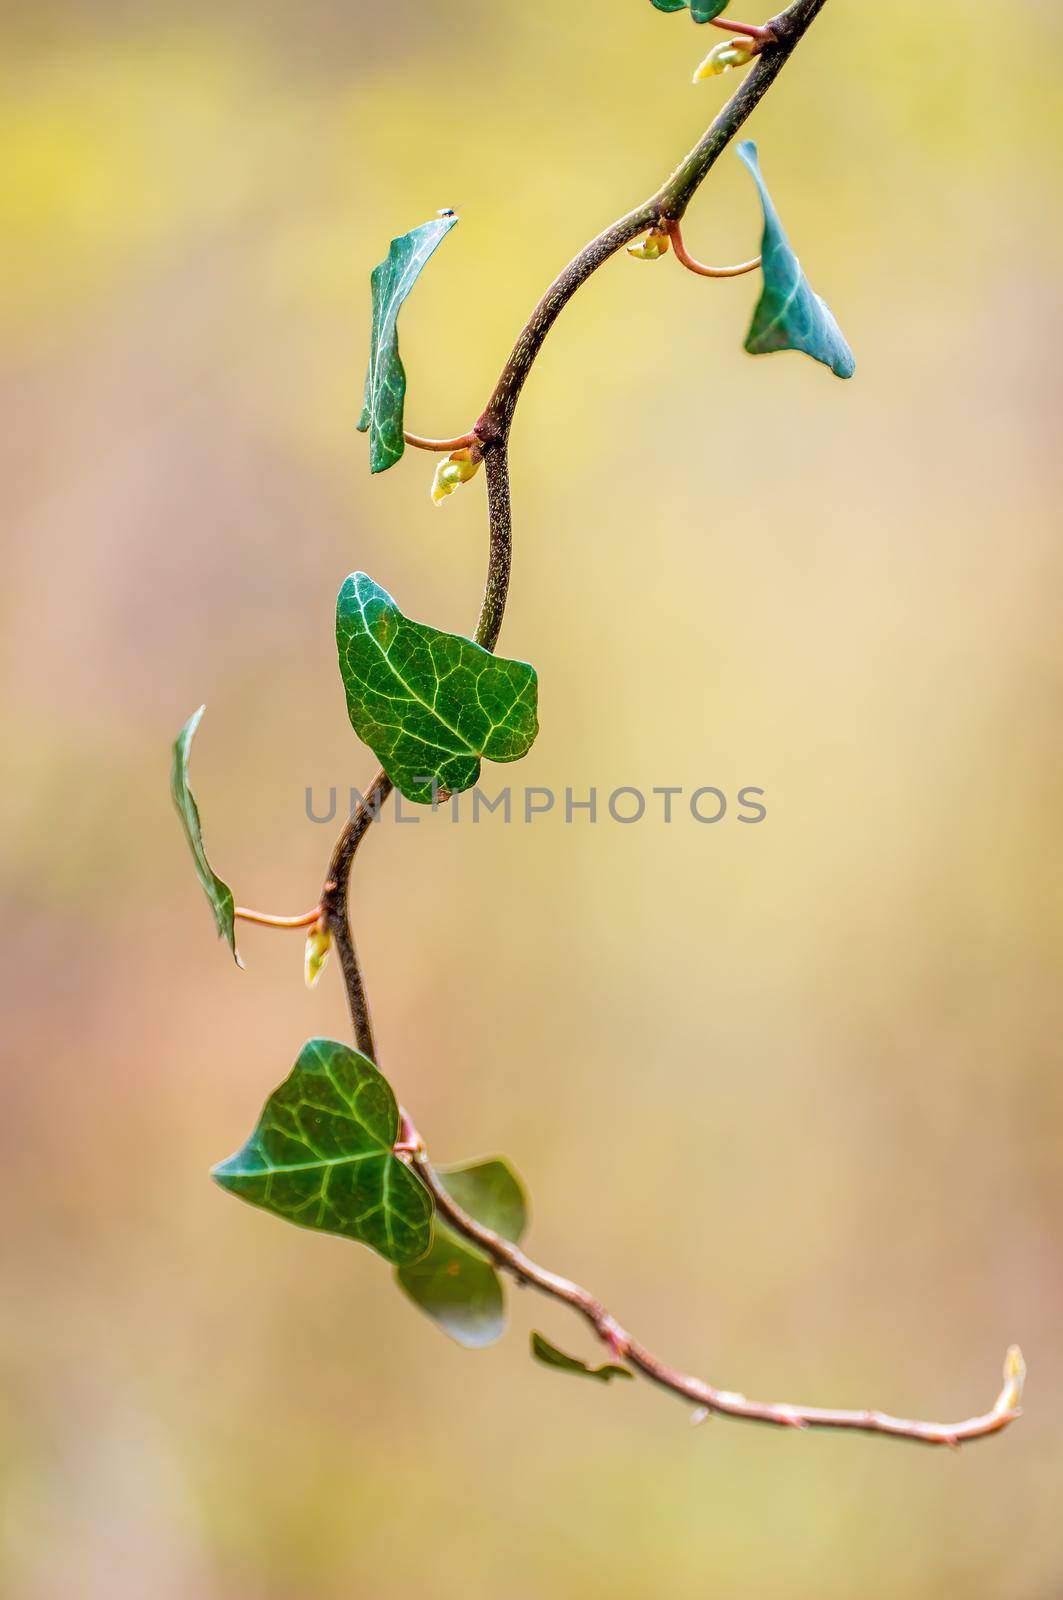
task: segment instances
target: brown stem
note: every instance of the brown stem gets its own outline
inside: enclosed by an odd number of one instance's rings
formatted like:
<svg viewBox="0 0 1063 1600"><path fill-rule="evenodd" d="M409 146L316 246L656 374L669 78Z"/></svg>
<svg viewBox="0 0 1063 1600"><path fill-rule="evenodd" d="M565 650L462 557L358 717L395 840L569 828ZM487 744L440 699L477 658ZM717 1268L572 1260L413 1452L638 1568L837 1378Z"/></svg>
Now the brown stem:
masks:
<svg viewBox="0 0 1063 1600"><path fill-rule="evenodd" d="M677 260L690 271L698 275L716 279L730 278L742 275L757 269L761 264L760 255L742 264L723 268L709 267L690 255L685 245L680 222L671 218L664 225L670 237L673 250Z"/></svg>
<svg viewBox="0 0 1063 1600"><path fill-rule="evenodd" d="M352 813L334 849L322 895L322 905L343 975L354 1036L358 1049L371 1060L376 1061L376 1051L368 1002L350 924L348 902L348 888L351 869L358 846L372 822L376 820L394 788L390 780L381 769L374 777L365 795Z"/></svg>
<svg viewBox="0 0 1063 1600"><path fill-rule="evenodd" d="M507 445L503 442L485 448L484 463L488 497L489 543L488 569L480 615L474 637L477 644L491 652L495 650L502 626L510 580L512 556L512 518Z"/></svg>
<svg viewBox="0 0 1063 1600"><path fill-rule="evenodd" d="M731 1418L797 1429L834 1429L886 1435L926 1444L952 1447L999 1432L1022 1415L1018 1409L995 1409L954 1424L909 1420L870 1410L844 1410L755 1401L734 1392L721 1390L670 1367L642 1346L593 1295L577 1284L535 1263L514 1245L470 1217L450 1196L428 1159L414 1129L412 1163L431 1192L436 1208L448 1224L521 1282L570 1307L585 1319L600 1340L614 1353L651 1380L696 1407Z"/></svg>
<svg viewBox="0 0 1063 1600"><path fill-rule="evenodd" d="M319 920L322 914L322 907L319 903L311 911L296 917L282 917L256 911L241 907L234 907L234 918L258 925L279 929L301 929L312 925Z"/></svg>

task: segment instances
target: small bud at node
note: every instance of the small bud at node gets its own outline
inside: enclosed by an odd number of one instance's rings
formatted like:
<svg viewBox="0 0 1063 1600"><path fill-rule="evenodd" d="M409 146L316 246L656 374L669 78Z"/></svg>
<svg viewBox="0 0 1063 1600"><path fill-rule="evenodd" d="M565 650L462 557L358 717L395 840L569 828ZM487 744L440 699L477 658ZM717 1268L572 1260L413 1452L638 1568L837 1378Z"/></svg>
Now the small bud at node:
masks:
<svg viewBox="0 0 1063 1600"><path fill-rule="evenodd" d="M326 924L319 922L310 929L306 941L304 961L304 975L306 984L309 989L314 989L328 960L332 942L331 934Z"/></svg>
<svg viewBox="0 0 1063 1600"><path fill-rule="evenodd" d="M430 493L433 504L440 505L446 497L454 492L475 475L482 463L482 449L476 446L457 450L440 463L436 471Z"/></svg>
<svg viewBox="0 0 1063 1600"><path fill-rule="evenodd" d="M668 251L670 244L670 236L666 230L659 228L653 228L639 240L627 247L627 253L635 259L648 260L657 260Z"/></svg>
<svg viewBox="0 0 1063 1600"><path fill-rule="evenodd" d="M707 78L725 73L729 70L747 65L758 52L757 42L753 40L727 40L716 46L701 63L695 72L693 82L697 83Z"/></svg>

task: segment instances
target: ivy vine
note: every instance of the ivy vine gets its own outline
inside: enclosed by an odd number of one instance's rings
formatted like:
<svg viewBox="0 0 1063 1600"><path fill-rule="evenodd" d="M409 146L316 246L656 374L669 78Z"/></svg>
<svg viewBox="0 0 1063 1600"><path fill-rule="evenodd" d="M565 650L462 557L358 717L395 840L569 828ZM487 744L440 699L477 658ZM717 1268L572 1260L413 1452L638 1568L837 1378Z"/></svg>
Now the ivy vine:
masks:
<svg viewBox="0 0 1063 1600"><path fill-rule="evenodd" d="M640 1375L682 1398L697 1421L716 1414L786 1427L854 1430L952 1446L1002 1430L1018 1416L1025 1368L1017 1347L1008 1352L1002 1390L990 1411L955 1424L913 1421L869 1410L848 1411L754 1401L679 1372L648 1352L589 1291L534 1262L521 1248L529 1217L524 1188L506 1161L497 1158L438 1169L377 1064L370 1015L349 922L348 887L355 854L393 786L412 803L427 804L476 784L482 761L511 762L524 757L538 733L535 668L495 655L508 593L512 537L507 444L519 395L542 344L565 305L594 272L623 249L644 262L674 257L686 270L710 278L760 271L762 284L743 347L755 355L797 350L845 380L856 370L852 352L826 302L812 289L772 202L752 142L736 149L755 183L764 218L759 255L736 267L710 268L690 255L681 221L696 191L781 72L826 0L798 0L764 25L730 21L718 0L651 0L659 12L681 11L728 33L694 73L697 80L749 65L750 73L704 135L655 195L596 237L552 283L522 331L482 415L469 430L449 440L424 439L405 428L407 380L399 349L399 315L424 268L459 220L449 209L393 239L371 278L372 323L361 430L368 435L370 472L396 467L409 445L440 456L431 495L438 504L484 469L489 523L488 567L479 621L468 639L410 619L382 587L361 572L347 577L338 593L336 627L339 670L353 730L382 765L334 848L318 903L303 916L281 917L244 909L209 863L189 778L189 753L204 710L190 718L174 745L172 794L216 928L237 962L236 921L307 930L306 980L316 983L331 949L338 954L356 1045L318 1038L303 1045L287 1078L270 1094L245 1145L213 1170L220 1187L283 1220L363 1244L389 1262L404 1295L451 1337L473 1349L497 1340L505 1325L505 1274L578 1312L611 1358L597 1367L534 1333L531 1352L542 1366L602 1383Z"/></svg>

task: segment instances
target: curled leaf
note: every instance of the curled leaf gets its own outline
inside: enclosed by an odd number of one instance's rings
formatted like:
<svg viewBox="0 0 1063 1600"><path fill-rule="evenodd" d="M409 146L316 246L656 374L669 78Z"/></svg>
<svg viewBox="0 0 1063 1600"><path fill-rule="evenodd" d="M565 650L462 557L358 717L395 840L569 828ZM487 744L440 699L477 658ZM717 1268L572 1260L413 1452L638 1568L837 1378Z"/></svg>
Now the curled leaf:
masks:
<svg viewBox="0 0 1063 1600"><path fill-rule="evenodd" d="M189 769L191 745L205 710L204 705L186 723L174 744L171 777L171 793L191 852L198 877L213 912L219 936L226 940L238 966L244 967L235 943L235 905L233 893L227 884L214 873L205 852L198 808L189 783Z"/></svg>
<svg viewBox="0 0 1063 1600"><path fill-rule="evenodd" d="M401 458L405 449L404 428L405 372L399 353L397 326L399 312L427 262L459 218L449 210L402 236L392 240L387 257L374 269L371 278L373 310L370 350L363 409L357 426L360 431L369 433L371 473L387 470Z"/></svg>
<svg viewBox="0 0 1063 1600"><path fill-rule="evenodd" d="M534 1358L544 1365L557 1370L607 1383L616 1378L632 1379L635 1375L627 1368L616 1364L608 1363L596 1368L561 1351L537 1332L531 1334L531 1350Z"/></svg>
<svg viewBox="0 0 1063 1600"><path fill-rule="evenodd" d="M854 356L826 302L812 290L786 237L760 171L756 146L748 140L738 145L738 154L755 178L765 219L761 250L764 287L744 347L752 355L792 349L800 351L827 365L838 378L851 378L855 370Z"/></svg>

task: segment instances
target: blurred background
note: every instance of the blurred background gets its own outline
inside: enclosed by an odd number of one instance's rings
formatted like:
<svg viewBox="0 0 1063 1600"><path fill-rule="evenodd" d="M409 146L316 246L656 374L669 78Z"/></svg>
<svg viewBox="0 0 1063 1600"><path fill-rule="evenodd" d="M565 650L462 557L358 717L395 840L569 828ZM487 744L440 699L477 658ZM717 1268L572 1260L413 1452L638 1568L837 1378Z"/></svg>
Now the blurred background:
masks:
<svg viewBox="0 0 1063 1600"><path fill-rule="evenodd" d="M521 769L485 768L484 785L721 787L733 804L720 824L540 820L381 827L358 859L353 903L385 1070L442 1161L505 1152L533 1196L532 1254L591 1285L655 1351L719 1384L765 1397L957 1419L992 1404L1007 1343L1020 1340L1031 1369L1022 1425L956 1456L860 1437L780 1435L720 1421L692 1431L681 1405L639 1383L608 1391L536 1368L526 1352L532 1326L585 1357L593 1344L561 1309L511 1291L511 1334L487 1354L464 1353L402 1299L368 1251L286 1227L217 1191L207 1169L241 1143L307 1036L347 1031L339 974L303 989L301 936L244 930L242 974L217 942L167 795L170 742L206 699L192 771L213 863L244 903L293 914L315 902L334 831L305 815L375 770L349 730L334 657L333 598L346 573L364 567L415 617L470 631L486 558L482 480L434 512L425 456L371 481L357 419L369 327L368 275L390 239L449 205L463 214L403 316L411 428L453 434L474 422L523 319L556 270L594 233L658 186L736 83L688 84L716 34L636 0L517 3L43 0L3 10L0 369L4 487L5 1089L0 1465L3 1592L18 1600L398 1600L866 1597L1044 1600L1063 1594L1061 870L1059 433L1061 14L1048 0L1018 0L998 23L973 28L967 4L830 5L749 127L792 240L858 353L852 384L793 354L753 361L741 352L757 280L706 283L664 263L611 262L566 310L527 387L513 442L516 566L502 649L539 667L543 733ZM732 151L700 192L686 223L691 250L718 263L751 255L760 233L755 190ZM766 790L764 824L738 825L732 799L745 784Z"/></svg>

